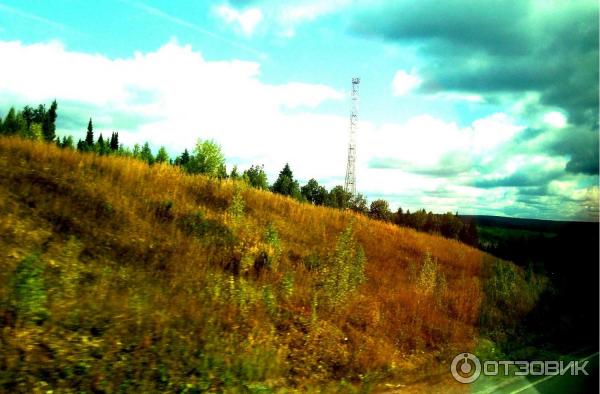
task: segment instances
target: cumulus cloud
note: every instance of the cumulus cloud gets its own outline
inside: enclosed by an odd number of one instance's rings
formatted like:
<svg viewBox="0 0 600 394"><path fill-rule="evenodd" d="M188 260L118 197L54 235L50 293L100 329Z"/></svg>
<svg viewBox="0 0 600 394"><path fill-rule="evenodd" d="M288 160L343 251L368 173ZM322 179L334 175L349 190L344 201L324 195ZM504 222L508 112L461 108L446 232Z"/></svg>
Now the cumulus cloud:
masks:
<svg viewBox="0 0 600 394"><path fill-rule="evenodd" d="M512 139L523 127L515 124L513 119L502 113L496 113L484 118L475 120L469 127L460 128L456 123L448 123L427 115L423 115L411 118L405 124L391 124L383 125L378 131L379 135L374 136L376 141L386 141L385 145L381 145L374 151L370 163L371 168L397 168L416 173L442 176L455 175L472 170L475 163L489 159L497 150L501 146Z"/></svg>
<svg viewBox="0 0 600 394"><path fill-rule="evenodd" d="M208 61L190 47L173 41L153 52L139 53L125 59L111 59L104 56L69 51L59 42L28 45L17 42L0 42L0 55L3 60L3 72L0 78L0 109L13 104L30 104L57 99L59 103L59 131L82 137L88 117L93 117L98 132L118 129L125 143L131 144L148 140L154 146L165 145L174 153L193 146L197 138L213 138L222 144L231 161L242 164L263 163L274 173L288 160L301 177L327 177L340 172L344 167L344 149L339 142L346 135L346 118L312 114L310 110L329 100L341 100L344 94L328 86L295 82L277 85L266 84L260 81L260 63L244 61ZM307 151L318 157L331 157L335 159L308 166L301 160ZM43 62L44 73L39 67Z"/></svg>
<svg viewBox="0 0 600 394"><path fill-rule="evenodd" d="M281 21L285 23L294 25L303 22L312 21L321 16L326 15L339 10L349 4L350 0L331 0L329 1L320 1L286 2L278 11L278 16Z"/></svg>
<svg viewBox="0 0 600 394"><path fill-rule="evenodd" d="M571 157L565 153L572 147L564 147L562 152L549 149L553 141L541 140L528 145L521 143L522 134L530 131L505 113L497 113L474 121L469 125L463 127L426 115L414 117L403 123L386 124L376 127L370 125L359 140L359 158L364 155L366 162L360 170L358 184L360 189L370 191L369 196L373 198L385 198L405 208L435 207L439 210L459 211L463 213L497 214L544 218L573 218L587 220L597 220L598 202L591 198L598 177L592 173L576 175L567 169ZM561 133L567 130L554 130Z"/></svg>
<svg viewBox="0 0 600 394"><path fill-rule="evenodd" d="M392 83L393 91L394 95L399 96L405 95L420 85L422 81L416 74L414 70L409 73L403 70L398 70L394 76Z"/></svg>
<svg viewBox="0 0 600 394"><path fill-rule="evenodd" d="M555 111L554 111L546 113L543 117L543 121L549 126L552 127L561 128L565 127L567 123L567 119L566 118L561 112Z"/></svg>
<svg viewBox="0 0 600 394"><path fill-rule="evenodd" d="M250 8L240 11L227 5L221 5L214 9L215 13L227 23L237 25L246 36L251 36L256 28L263 18L263 14L259 8Z"/></svg>
<svg viewBox="0 0 600 394"><path fill-rule="evenodd" d="M417 90L427 94L454 93L480 96L491 102L522 102L526 106L515 111L537 112L535 116L545 120L546 131L572 125L568 139L591 141L598 132L598 5L596 1L581 0L566 2L551 2L536 0L487 1L467 0L437 1L381 0L363 8L353 22L352 31L356 34L418 48L426 63L418 70L422 82ZM572 158L566 169L573 172L589 173L593 168L590 163L598 160L596 145L595 154L586 150L572 149L564 153ZM566 146L574 145L564 140Z"/></svg>
<svg viewBox="0 0 600 394"><path fill-rule="evenodd" d="M289 162L296 176L304 182L313 176L328 187L343 183L349 122L347 115L314 111L327 101L349 100L345 94L329 86L296 82L269 84L262 81L260 63L234 60L210 62L190 46L173 41L156 50L118 59L67 50L59 41L27 45L20 42L0 42L3 72L0 76L0 112L4 113L10 105L34 104L57 99L59 104L58 133L83 137L88 118L92 116L97 132L119 131L122 141L128 145L149 141L155 148L164 144L173 155L193 146L197 138L213 138L222 145L230 166L236 164L244 168L252 164L264 164L272 180L284 163ZM508 114L500 112L477 119L465 126L426 115L414 116L401 123L378 124L367 119L359 123L357 177L358 189L371 198L386 198L394 205L414 209L424 207L435 211L458 210L464 213L514 214L537 217L551 217L558 212L568 218L588 218L597 210L597 176L593 175L592 161L581 162L579 171L565 171L574 160L569 153L591 146L589 139L572 139L571 144L560 144L573 127L552 128L552 133L536 133ZM551 121L557 125L558 117L552 114ZM563 207L552 211L547 206Z"/></svg>
<svg viewBox="0 0 600 394"><path fill-rule="evenodd" d="M297 28L302 24L312 22L319 18L332 14L350 5L351 0L330 0L326 1L312 0L290 0L285 2L276 0L229 0L229 3L216 8L217 13L229 23L240 22L239 17L244 15L251 20L257 19L258 13L262 16L259 20L265 20L264 27L280 36L290 38L295 36ZM247 13L252 13L252 16Z"/></svg>

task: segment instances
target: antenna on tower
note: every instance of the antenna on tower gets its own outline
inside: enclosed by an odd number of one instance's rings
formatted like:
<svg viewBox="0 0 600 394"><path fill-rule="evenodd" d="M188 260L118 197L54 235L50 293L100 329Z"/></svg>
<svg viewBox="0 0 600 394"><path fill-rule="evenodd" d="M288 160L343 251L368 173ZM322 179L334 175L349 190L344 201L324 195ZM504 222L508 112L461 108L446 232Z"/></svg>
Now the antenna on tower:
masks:
<svg viewBox="0 0 600 394"><path fill-rule="evenodd" d="M359 97L358 90L360 79L356 77L352 79L352 90L351 97L352 101L350 117L350 126L349 135L348 154L345 181L345 191L353 196L356 194L356 180L355 171L356 149L356 145L355 136L358 125L358 103Z"/></svg>

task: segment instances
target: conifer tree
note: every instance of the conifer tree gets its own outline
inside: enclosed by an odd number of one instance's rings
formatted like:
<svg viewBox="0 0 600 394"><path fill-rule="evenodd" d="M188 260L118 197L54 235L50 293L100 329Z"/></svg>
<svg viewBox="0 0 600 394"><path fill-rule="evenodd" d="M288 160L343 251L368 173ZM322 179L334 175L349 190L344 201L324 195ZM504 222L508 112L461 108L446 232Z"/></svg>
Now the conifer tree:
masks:
<svg viewBox="0 0 600 394"><path fill-rule="evenodd" d="M93 125L91 117L88 123L86 138L85 137L85 142L87 150L91 150L93 148L94 144L94 140Z"/></svg>
<svg viewBox="0 0 600 394"><path fill-rule="evenodd" d="M11 107L8 113L5 118L3 126L3 133L7 135L12 135L16 134L19 130L19 123L17 118L17 114L14 108L15 107Z"/></svg>
<svg viewBox="0 0 600 394"><path fill-rule="evenodd" d="M43 124L46 117L46 110L45 105L41 104L37 106L37 108L33 110L33 123Z"/></svg>
<svg viewBox="0 0 600 394"><path fill-rule="evenodd" d="M113 132L111 136L110 143L110 147L111 151L118 151L119 147L118 134L118 132Z"/></svg>
<svg viewBox="0 0 600 394"><path fill-rule="evenodd" d="M298 199L302 198L298 182L294 180L292 171L288 163L286 163L272 187L272 191L276 193L284 195L291 196Z"/></svg>
<svg viewBox="0 0 600 394"><path fill-rule="evenodd" d="M190 160L190 156L188 150L186 149L183 150L185 151L181 154L179 164L183 167L187 166Z"/></svg>
<svg viewBox="0 0 600 394"><path fill-rule="evenodd" d="M103 155L108 154L109 149L108 144L104 139L102 135L102 133L100 133L97 143L95 147L98 154Z"/></svg>
<svg viewBox="0 0 600 394"><path fill-rule="evenodd" d="M30 129L31 126L34 121L34 109L28 105L26 105L23 109L21 113L23 118L25 121L27 129Z"/></svg>
<svg viewBox="0 0 600 394"><path fill-rule="evenodd" d="M48 142L54 141L55 135L55 123L57 116L57 103L55 99L51 105L47 113L45 113L42 124L42 131L44 139Z"/></svg>

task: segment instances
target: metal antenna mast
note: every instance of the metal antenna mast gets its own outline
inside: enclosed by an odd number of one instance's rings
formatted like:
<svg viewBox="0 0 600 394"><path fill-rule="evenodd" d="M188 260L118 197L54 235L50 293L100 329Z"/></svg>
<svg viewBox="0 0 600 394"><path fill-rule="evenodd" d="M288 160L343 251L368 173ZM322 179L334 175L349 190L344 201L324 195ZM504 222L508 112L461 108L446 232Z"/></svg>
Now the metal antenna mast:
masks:
<svg viewBox="0 0 600 394"><path fill-rule="evenodd" d="M355 136L358 124L358 105L359 97L358 90L360 79L356 77L352 79L352 95L351 93L352 104L350 118L350 129L347 164L345 180L345 191L350 193L353 197L356 193L355 160L356 160L356 145Z"/></svg>

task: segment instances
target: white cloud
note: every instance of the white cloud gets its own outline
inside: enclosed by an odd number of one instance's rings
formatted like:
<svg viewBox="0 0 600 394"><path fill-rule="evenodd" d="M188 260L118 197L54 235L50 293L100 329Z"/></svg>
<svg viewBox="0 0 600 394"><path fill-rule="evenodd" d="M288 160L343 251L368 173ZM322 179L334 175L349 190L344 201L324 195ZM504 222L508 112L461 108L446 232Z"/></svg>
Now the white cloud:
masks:
<svg viewBox="0 0 600 394"><path fill-rule="evenodd" d="M559 128L563 128L567 125L567 120L564 114L560 112L556 111L552 111L545 114L544 113L543 119L544 123L552 127Z"/></svg>
<svg viewBox="0 0 600 394"><path fill-rule="evenodd" d="M495 152L505 143L509 141L523 128L514 124L512 119L502 113L496 113L484 118L475 120L471 125L462 128L453 122L447 122L428 115L422 115L410 118L404 123L397 123L385 124L373 130L366 131L360 135L365 139L361 143L368 148L368 157L397 158L413 167L424 167L438 165L443 158L472 160L471 158L493 157Z"/></svg>
<svg viewBox="0 0 600 394"><path fill-rule="evenodd" d="M190 47L173 41L152 52L138 53L124 59L111 59L101 55L69 51L59 42L26 45L19 42L0 42L0 55L3 71L0 75L0 110L15 105L46 103L55 98L59 104L59 133L82 138L89 117L93 118L97 132L119 131L121 140L128 145L149 141L155 148L164 144L172 154L193 146L197 138L212 138L221 144L228 159L228 166L239 164L243 170L252 164L264 164L272 180L285 162L289 162L296 177L303 181L313 177L329 187L343 183L349 122L347 115L317 113L312 110L328 100L349 100L343 93L326 85L291 82L276 85L262 82L260 63L244 61L208 61ZM507 154L503 151L523 128L512 117L498 112L463 126L427 115L415 116L402 123L379 124L368 121L360 121L357 138L357 189L373 197L385 197L395 206L467 212L464 207L487 213L502 213L502 209L518 198L516 191L484 190L466 186L477 175L476 163L499 169L489 176L506 176L525 166L536 166L546 171L557 171L564 167L566 158L559 161L544 156ZM593 209L599 191L574 184L553 183L550 189L554 194L588 202ZM370 168L369 163L372 158L392 158L411 167ZM459 169L454 176L431 176L418 171L453 166ZM529 208L515 205L524 212Z"/></svg>
<svg viewBox="0 0 600 394"><path fill-rule="evenodd" d="M119 129L123 142L130 145L148 140L153 146L165 145L173 153L193 146L197 138L214 138L222 145L232 164L264 163L270 173L276 173L287 160L300 178L331 177L343 171L345 150L346 117L312 114L308 111L328 100L341 100L344 94L328 86L295 82L278 85L266 84L260 81L260 63L244 61L208 61L190 47L173 41L153 52L139 53L125 59L110 59L103 56L70 51L58 42L28 45L17 42L0 42L0 55L3 72L0 77L0 106L20 103L35 104L56 98L59 104L59 124L67 106L81 117L79 126L58 131L81 137L89 116L93 117L97 132ZM117 127L122 114L139 119L128 127ZM311 157L326 157L329 159L306 164L307 151ZM40 72L40 64L44 64L44 72Z"/></svg>
<svg viewBox="0 0 600 394"><path fill-rule="evenodd" d="M422 81L420 77L416 74L414 69L409 73L403 70L398 70L395 75L392 82L393 91L394 95L398 96L402 96L407 94L416 88L420 85Z"/></svg>
<svg viewBox="0 0 600 394"><path fill-rule="evenodd" d="M329 0L327 1L312 1L294 2L282 4L282 6L278 12L278 16L281 22L294 25L299 23L312 21L319 17L333 12L349 4L350 0Z"/></svg>
<svg viewBox="0 0 600 394"><path fill-rule="evenodd" d="M263 15L260 9L256 8L249 8L243 11L240 11L227 5L221 5L214 9L216 14L229 24L237 24L245 36L251 36L256 28L263 19Z"/></svg>
<svg viewBox="0 0 600 394"><path fill-rule="evenodd" d="M474 152L479 153L492 149L512 139L518 133L525 128L522 126L516 125L514 120L504 113L496 113L485 118L474 121L471 127L471 142L469 145Z"/></svg>
<svg viewBox="0 0 600 394"><path fill-rule="evenodd" d="M296 29L302 24L312 22L319 18L333 13L351 4L351 0L330 0L326 1L318 0L290 0L286 1L275 1L267 2L261 9L257 8L248 8L243 11L225 5L215 8L216 13L229 23L237 23L242 24L241 18L246 17L247 22L252 28L250 33L254 30L252 24L256 20L258 19L257 23L263 20L269 23L264 23L265 29L275 33L280 36L286 38L293 38L296 34Z"/></svg>

